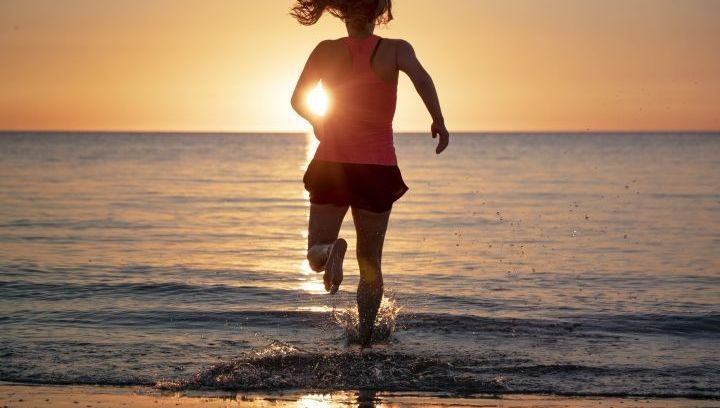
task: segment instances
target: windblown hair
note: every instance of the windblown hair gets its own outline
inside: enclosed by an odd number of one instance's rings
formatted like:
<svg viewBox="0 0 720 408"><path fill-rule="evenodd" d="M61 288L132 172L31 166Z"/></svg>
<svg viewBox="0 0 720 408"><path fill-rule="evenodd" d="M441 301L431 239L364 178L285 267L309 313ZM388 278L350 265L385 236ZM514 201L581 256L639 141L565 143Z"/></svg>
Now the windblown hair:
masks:
<svg viewBox="0 0 720 408"><path fill-rule="evenodd" d="M325 11L329 12L332 15L339 18L349 25L356 28L363 28L365 25L374 21L377 24L385 24L393 19L392 10L392 0L297 0L290 13L300 24L307 25L313 25L319 20Z"/></svg>

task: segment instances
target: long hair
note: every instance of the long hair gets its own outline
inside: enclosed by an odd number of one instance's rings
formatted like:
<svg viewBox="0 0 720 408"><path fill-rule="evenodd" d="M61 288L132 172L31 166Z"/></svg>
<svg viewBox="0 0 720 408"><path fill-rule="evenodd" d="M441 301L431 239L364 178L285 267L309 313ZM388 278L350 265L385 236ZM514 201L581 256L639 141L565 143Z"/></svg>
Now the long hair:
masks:
<svg viewBox="0 0 720 408"><path fill-rule="evenodd" d="M300 24L307 25L314 25L326 10L332 15L339 18L349 25L356 28L362 28L369 23L374 22L377 24L385 24L393 19L392 10L392 0L297 0L290 13Z"/></svg>

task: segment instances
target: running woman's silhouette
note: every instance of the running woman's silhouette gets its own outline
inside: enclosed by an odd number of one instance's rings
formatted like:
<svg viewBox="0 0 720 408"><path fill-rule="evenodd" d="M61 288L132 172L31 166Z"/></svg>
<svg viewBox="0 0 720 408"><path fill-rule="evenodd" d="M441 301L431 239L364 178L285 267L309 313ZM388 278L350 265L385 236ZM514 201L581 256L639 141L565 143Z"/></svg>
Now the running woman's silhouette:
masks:
<svg viewBox="0 0 720 408"><path fill-rule="evenodd" d="M399 70L408 75L432 117L431 132L433 138L439 137L436 153L440 153L448 146L449 138L433 81L417 59L412 46L406 40L381 38L373 34L376 24L388 23L393 18L391 0L297 0L290 13L303 25L313 25L326 11L345 22L348 37L320 42L309 56L293 94L291 103L296 112L312 124L319 146L303 177L304 184L310 195L310 210L307 258L312 269L318 272L324 271L325 289L334 294L343 280L342 264L347 247L346 241L338 236L343 219L350 206L357 235L357 256L361 279L357 291L360 343L363 347L369 346L375 320L383 294L381 263L382 248L392 206L408 189L401 176L394 151L392 121L394 117ZM306 96L321 81L332 103L324 116L313 113L306 102Z"/></svg>

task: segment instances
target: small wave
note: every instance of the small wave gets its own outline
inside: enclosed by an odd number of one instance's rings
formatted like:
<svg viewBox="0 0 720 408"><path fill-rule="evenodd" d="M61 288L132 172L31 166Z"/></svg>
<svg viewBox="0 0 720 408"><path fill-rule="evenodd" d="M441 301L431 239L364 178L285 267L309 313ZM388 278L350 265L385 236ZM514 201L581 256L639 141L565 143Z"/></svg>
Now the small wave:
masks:
<svg viewBox="0 0 720 408"><path fill-rule="evenodd" d="M380 351L364 351L336 352L323 354L307 352L284 342L277 341L260 350L251 352L231 361L217 364L198 372L189 379L162 380L155 383L155 388L174 391L196 389L235 390L322 389L328 390L345 389L417 390L438 391L469 389L481 392L498 392L503 390L503 385L492 379L482 380L455 372L453 364L433 358L401 353L387 353Z"/></svg>
<svg viewBox="0 0 720 408"><path fill-rule="evenodd" d="M246 353L235 359L210 366L185 379L162 379L154 383L155 389L172 391L195 390L253 391L275 391L292 389L313 390L325 390L370 389L380 391L440 392L464 395L491 394L525 394L542 393L559 395L718 398L717 381L707 376L709 370L697 367L679 367L666 369L586 366L577 364L531 364L504 359L490 361L471 356L445 358L434 355L421 355L404 352L392 352L387 349L369 349L362 351L358 348L326 353L308 352L283 341L274 341L264 348Z"/></svg>
<svg viewBox="0 0 720 408"><path fill-rule="evenodd" d="M228 297L238 296L253 297L261 297L265 300L287 300L297 296L297 291L263 287L259 286L235 286L219 284L209 285L190 284L181 282L134 282L112 283L92 283L88 284L77 282L39 282L23 280L0 281L0 287L3 291L5 297L19 299L30 298L48 300L69 300L102 297L110 298L125 297L129 296L140 299L162 296L167 299L186 299L190 297L196 301L217 302L225 302ZM238 274L238 279L244 277Z"/></svg>
<svg viewBox="0 0 720 408"><path fill-rule="evenodd" d="M654 314L623 314L619 315L581 316L572 317L588 329L598 329L609 332L636 334L676 335L685 336L690 335L696 337L705 335L715 337L720 334L720 314L680 315Z"/></svg>
<svg viewBox="0 0 720 408"><path fill-rule="evenodd" d="M466 315L446 313L408 313L391 298L384 298L376 323L376 340L387 340L393 332L397 330L444 334L453 333L474 335L479 334L491 336L522 336L526 335L555 337L562 336L584 337L591 336L646 335L665 335L698 338L714 338L720 335L720 314L679 315L645 314L601 315L586 315L549 319L528 319ZM214 306L209 303L204 310L192 310L177 308L161 310L154 308L135 310L108 308L101 310L17 310L11 315L0 315L0 320L8 323L21 324L28 321L45 324L70 324L109 327L202 327L211 328L229 324L257 327L275 326L281 324L285 327L321 327L333 322L343 328L351 344L356 341L357 335L357 309L352 307L322 311L275 309L243 310L213 310ZM148 285L142 285L143 290L154 290ZM261 289L252 289L259 295L265 292ZM288 304L297 297L288 296Z"/></svg>
<svg viewBox="0 0 720 408"><path fill-rule="evenodd" d="M175 329L184 328L196 328L203 327L208 328L219 327L232 324L255 327L274 327L281 323L285 328L296 327L320 327L326 324L328 317L327 313L303 311L263 310L247 311L185 311L181 310L167 311L156 310L134 311L119 310L93 311L44 311L40 312L22 311L22 316L5 316L4 319L9 323L23 324L31 318L33 322L42 324L87 326L107 328L112 327L165 328L170 327Z"/></svg>
<svg viewBox="0 0 720 408"><path fill-rule="evenodd" d="M491 333L517 335L524 334L570 335L579 336L603 334L609 335L626 334L649 334L687 336L717 336L720 332L720 314L686 315L640 314L569 316L565 318L539 319L498 318L466 315L418 313L409 315L401 315L399 321L402 328L435 331L448 333L453 332Z"/></svg>

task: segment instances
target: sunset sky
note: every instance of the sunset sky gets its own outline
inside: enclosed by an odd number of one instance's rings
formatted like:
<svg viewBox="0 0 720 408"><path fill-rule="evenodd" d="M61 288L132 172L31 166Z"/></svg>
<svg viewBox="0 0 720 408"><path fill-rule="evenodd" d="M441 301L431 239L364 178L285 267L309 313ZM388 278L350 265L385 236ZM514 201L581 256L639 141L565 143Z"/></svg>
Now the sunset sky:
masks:
<svg viewBox="0 0 720 408"><path fill-rule="evenodd" d="M294 114L288 101L307 56L319 40L345 36L344 25L327 14L316 26L302 27L288 15L292 0L0 0L0 130L284 131L303 131L309 127ZM380 36L408 39L435 81L450 131L656 130L720 130L720 0L394 0L395 21L375 31ZM401 77L395 127L398 131L427 130L430 120L407 77Z"/></svg>

